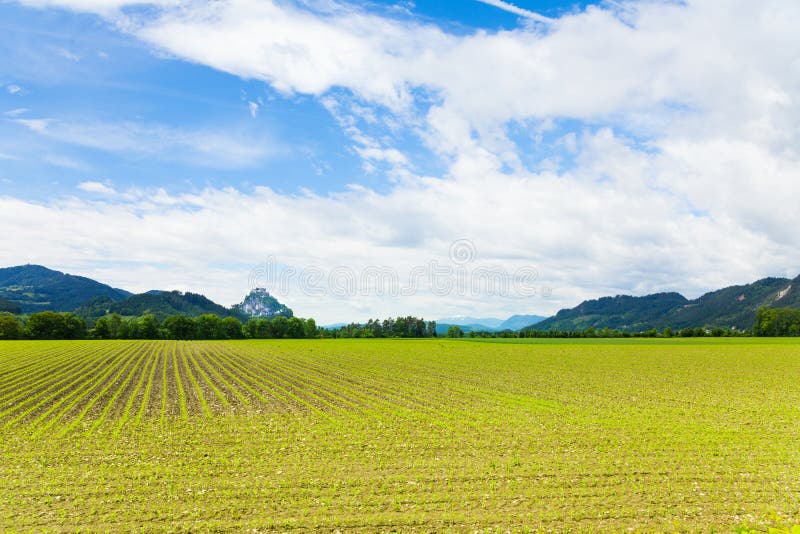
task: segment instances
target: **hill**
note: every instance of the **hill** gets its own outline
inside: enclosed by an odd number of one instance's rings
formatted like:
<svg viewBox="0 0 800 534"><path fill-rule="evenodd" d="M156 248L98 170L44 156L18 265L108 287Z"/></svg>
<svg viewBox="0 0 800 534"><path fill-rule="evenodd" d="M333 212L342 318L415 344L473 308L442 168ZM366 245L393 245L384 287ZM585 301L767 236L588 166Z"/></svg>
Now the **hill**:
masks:
<svg viewBox="0 0 800 534"><path fill-rule="evenodd" d="M535 324L547 318L546 317L534 315L514 315L504 320L496 318L478 318L465 316L437 319L437 332L442 334L446 332L448 327L452 325L460 326L464 332L474 331L491 332L497 332L507 330L516 331Z"/></svg>
<svg viewBox="0 0 800 534"><path fill-rule="evenodd" d="M215 314L221 317L233 316L245 321L247 317L236 311L227 308L212 301L203 295L186 292L174 291L150 292L134 295L120 301L115 301L102 297L97 298L75 310L76 314L90 321L109 314L115 313L125 316L138 316L146 314L154 314L158 320L162 320L171 315L183 315L194 317L205 314Z"/></svg>
<svg viewBox="0 0 800 534"><path fill-rule="evenodd" d="M678 293L660 293L641 297L622 295L585 301L574 308L561 310L554 316L538 323L532 327L537 330L583 330L587 328L606 328L635 331L650 329L654 323L658 323L668 312L685 305L690 301Z"/></svg>
<svg viewBox="0 0 800 534"><path fill-rule="evenodd" d="M456 316L454 317L441 318L436 320L437 324L454 325L464 327L468 327L473 330L493 331L499 327L503 323L503 319L493 318L480 318L465 316Z"/></svg>
<svg viewBox="0 0 800 534"><path fill-rule="evenodd" d="M293 311L285 305L281 303L264 288L255 288L244 299L242 303L234 305L232 309L237 314L245 317L270 318L281 316L289 318L293 317Z"/></svg>
<svg viewBox="0 0 800 534"><path fill-rule="evenodd" d="M4 299L0 299L0 312L4 312L14 314L21 314L21 307L17 303Z"/></svg>
<svg viewBox="0 0 800 534"><path fill-rule="evenodd" d="M515 331L530 326L537 324L546 319L547 317L535 315L513 315L504 321L495 328L499 331L507 330L511 330Z"/></svg>
<svg viewBox="0 0 800 534"><path fill-rule="evenodd" d="M793 285L791 280L780 278L766 278L750 284L733 286L705 294L681 308L673 310L664 318L664 324L676 328L694 327L698 326L749 329L755 324L758 307L797 307L798 303L787 299L779 303L781 292Z"/></svg>
<svg viewBox="0 0 800 534"><path fill-rule="evenodd" d="M119 301L131 295L129 292L109 286L85 277L67 274L37 265L26 265L0 269L0 298L17 305L23 314L46 310L57 311L71 311L92 299L103 297L111 301Z"/></svg>
<svg viewBox="0 0 800 534"><path fill-rule="evenodd" d="M463 324L439 323L437 320L435 329L437 336L444 336L449 328L452 326L459 326L464 333L475 332L494 332L494 329L481 324Z"/></svg>
<svg viewBox="0 0 800 534"><path fill-rule="evenodd" d="M781 278L766 278L750 284L733 286L707 293L694 300L689 300L677 293L661 293L639 297L624 295L584 301L574 308L560 310L556 315L528 328L538 330L583 330L590 327L616 329L634 332L655 328L660 330L666 327L677 329L691 327L751 329L754 325L757 311L760 307L785 307L800 308L800 276L792 280Z"/></svg>

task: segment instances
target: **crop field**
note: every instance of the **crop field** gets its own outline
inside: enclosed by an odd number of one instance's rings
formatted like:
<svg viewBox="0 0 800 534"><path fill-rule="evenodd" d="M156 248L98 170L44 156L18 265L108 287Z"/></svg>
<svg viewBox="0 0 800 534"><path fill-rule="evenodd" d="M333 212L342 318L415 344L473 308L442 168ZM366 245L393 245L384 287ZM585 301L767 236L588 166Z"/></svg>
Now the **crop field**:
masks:
<svg viewBox="0 0 800 534"><path fill-rule="evenodd" d="M692 340L535 340L517 343L490 343L450 340L352 340L192 342L160 341L84 341L0 342L0 531L406 531L679 530L791 529L800 522L800 342L792 340L696 339Z"/></svg>

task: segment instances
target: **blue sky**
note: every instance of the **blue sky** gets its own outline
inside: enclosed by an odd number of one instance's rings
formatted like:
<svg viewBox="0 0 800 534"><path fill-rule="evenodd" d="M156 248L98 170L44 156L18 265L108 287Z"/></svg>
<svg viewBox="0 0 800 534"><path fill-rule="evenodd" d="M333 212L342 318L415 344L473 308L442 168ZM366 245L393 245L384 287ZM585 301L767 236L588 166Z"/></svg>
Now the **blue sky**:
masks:
<svg viewBox="0 0 800 534"><path fill-rule="evenodd" d="M380 168L366 171L341 126L318 99L299 94L287 95L274 90L262 81L252 80L160 54L131 36L122 34L97 15L62 9L39 9L5 2L0 5L0 20L4 21L0 38L0 78L7 87L19 87L18 92L3 91L0 102L6 115L0 126L0 140L14 158L4 158L1 169L5 191L21 198L44 200L56 194L75 194L75 188L84 181L112 181L119 188L161 186L173 192L199 190L207 186L247 188L262 184L289 194L305 187L320 193L338 191L355 182L383 192L390 186ZM137 148L133 142L109 149L99 140L91 147L60 137L42 137L21 121L46 119L56 124L78 122L95 127L86 134L106 132L101 127L123 122L140 126L135 135L146 137L153 128L226 133L240 143L250 145L251 150L220 159L199 155L189 146ZM368 11L434 24L455 34L469 34L479 31L513 30L525 19L494 6L475 1L423 1L411 3L362 2L357 5ZM430 156L413 133L376 128L375 135L390 135L396 147L413 153L416 172L435 173L442 170L436 159ZM517 2L518 7L554 17L586 8L587 2ZM532 149L526 159L537 156Z"/></svg>
<svg viewBox="0 0 800 534"><path fill-rule="evenodd" d="M790 0L771 0L757 5L737 0L725 9L712 0L588 2L473 0L380 2L336 0L191 0L179 8L174 0L20 0L0 3L0 221L5 227L0 256L3 266L33 261L137 291L158 287L200 291L227 305L241 299L255 270L271 257L289 270L350 268L357 276L374 267L389 268L405 279L419 265L450 261L450 244L467 240L477 253L472 266L512 273L528 268L537 270L536 294L436 294L426 287L400 297L367 290L345 297L295 287L279 297L301 313L332 322L407 312L430 316L547 314L591 296L679 289L690 297L712 288L769 275L794 275L799 262L795 212L785 201L798 198L797 118L800 75L788 68L800 50L793 24L800 9Z"/></svg>
<svg viewBox="0 0 800 534"><path fill-rule="evenodd" d="M94 15L61 10L39 10L8 3L0 6L0 19L6 21L7 29L0 38L2 80L8 85L22 88L13 94L4 90L1 102L6 112L20 111L3 119L1 133L4 146L27 156L3 161L3 176L10 181L7 191L25 198L43 199L55 194L74 193L77 185L88 180L112 180L120 187L162 186L172 191L195 190L209 185L247 187L261 183L288 192L305 186L325 191L340 188L359 173L359 161L345 150L346 139L327 111L317 101L301 96L280 96L263 83L244 79L199 65L160 56L131 37L114 32L106 22ZM44 119L60 122L105 125L121 123L140 124L143 130L138 135L146 137L148 127L195 131L223 132L252 147L252 151L220 161L199 155L188 146L137 149L134 142L119 149L76 144L67 139L47 139L37 134L16 120ZM263 102L262 111L253 116L249 102Z"/></svg>

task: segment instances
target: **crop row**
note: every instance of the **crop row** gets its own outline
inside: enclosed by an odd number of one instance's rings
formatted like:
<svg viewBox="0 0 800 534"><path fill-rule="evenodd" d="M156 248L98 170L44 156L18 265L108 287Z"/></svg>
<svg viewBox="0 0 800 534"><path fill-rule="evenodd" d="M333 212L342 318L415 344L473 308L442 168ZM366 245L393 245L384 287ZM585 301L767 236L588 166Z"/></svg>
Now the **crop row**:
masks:
<svg viewBox="0 0 800 534"><path fill-rule="evenodd" d="M648 344L560 343L499 344L436 340L277 340L216 342L130 341L88 342L10 342L0 345L0 525L19 531L132 530L163 531L222 530L507 531L534 530L731 530L736 527L785 527L800 522L800 416L800 349L796 343L749 342Z"/></svg>
<svg viewBox="0 0 800 534"><path fill-rule="evenodd" d="M316 413L324 417L362 417L379 419L385 415L419 417L428 414L445 417L475 401L491 401L492 393L473 391L468 385L450 384L442 390L442 376L435 373L419 374L415 380L398 380L398 373L415 374L414 366L391 369L375 369L346 353L327 355L300 352L265 351L263 346L245 344L169 341L144 341L140 342L44 343L28 346L27 351L11 349L0 362L0 429L22 428L33 437L48 434L66 435L75 431L90 433L110 429L116 436L127 426L136 427L144 418L155 418L165 424L172 420L232 414L285 413Z"/></svg>

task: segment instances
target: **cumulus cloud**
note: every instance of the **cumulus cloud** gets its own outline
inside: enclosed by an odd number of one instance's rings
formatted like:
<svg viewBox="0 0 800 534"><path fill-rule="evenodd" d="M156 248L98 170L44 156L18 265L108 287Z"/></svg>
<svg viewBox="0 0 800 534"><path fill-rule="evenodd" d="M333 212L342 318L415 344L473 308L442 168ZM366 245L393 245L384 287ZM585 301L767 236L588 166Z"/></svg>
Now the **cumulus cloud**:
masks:
<svg viewBox="0 0 800 534"><path fill-rule="evenodd" d="M100 182L92 181L86 181L88 182L83 182L78 185L78 188L86 192L91 193L103 195L113 195L117 193L113 188L106 185Z"/></svg>
<svg viewBox="0 0 800 534"><path fill-rule="evenodd" d="M270 258L299 271L311 268L328 273L344 265L359 274L374 266L396 269L402 281L409 279L414 268L435 261L446 266L451 242L468 237L478 251L472 266L499 266L510 273L527 266L539 272L536 296L509 295L505 298L451 292L444 300L425 286L401 299L361 293L340 298L293 291L281 297L303 314L330 321L406 311L436 316L472 307L500 315L515 310L550 312L586 297L623 292L642 293L665 289L685 291L691 296L727 281L749 281L777 266L796 265L800 259L800 237L786 233L780 243L772 236L753 231L729 217L693 213L680 196L650 188L645 177L659 166L658 157L641 156L607 131L583 138L578 142L586 164L576 173L507 175L489 163L478 177L458 181L422 178L381 195L363 187L329 196L286 196L264 187L253 190L209 189L192 194L172 195L164 191L127 191L114 198L95 200L68 199L40 205L9 198L0 198L0 223L20 229L0 237L1 250L16 250L25 243L38 243L35 261L62 266L81 273L103 274L104 280L134 290L148 290L154 275L140 276L157 264L160 285L204 292L229 305L248 290L249 273ZM94 193L107 193L105 184L82 184ZM610 185L604 178L611 172L617 176ZM124 267L111 268L124 258ZM541 294L548 287L553 295Z"/></svg>

